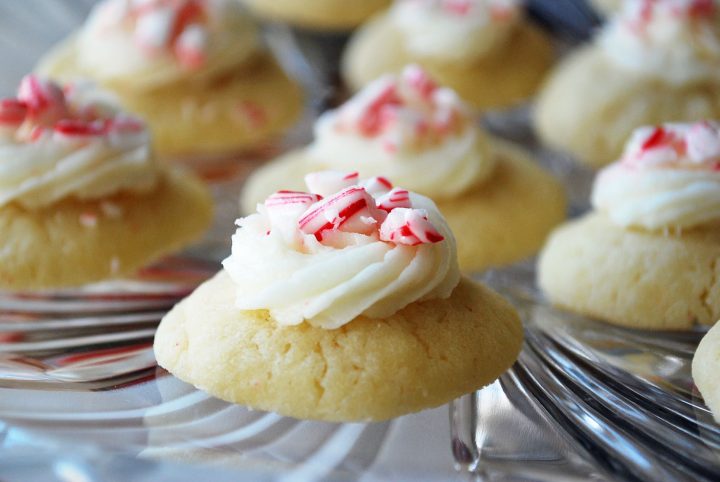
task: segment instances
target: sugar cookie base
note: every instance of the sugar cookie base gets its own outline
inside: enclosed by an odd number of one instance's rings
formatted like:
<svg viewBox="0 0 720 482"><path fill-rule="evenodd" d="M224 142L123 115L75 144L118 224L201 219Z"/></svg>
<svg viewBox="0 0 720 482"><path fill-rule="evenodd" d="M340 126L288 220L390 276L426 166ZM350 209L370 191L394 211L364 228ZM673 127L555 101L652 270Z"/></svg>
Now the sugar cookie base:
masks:
<svg viewBox="0 0 720 482"><path fill-rule="evenodd" d="M175 307L163 320L157 331L154 348L158 363L179 378L221 399L297 418L336 421L382 420L440 405L491 382L511 366L519 353L523 336L518 315L510 305L497 294L467 279L462 280L449 299L414 303L385 319L371 319L361 316L339 329L327 330L304 324L290 327L278 325L265 310L241 311L234 306L236 287L223 270Z"/></svg>
<svg viewBox="0 0 720 482"><path fill-rule="evenodd" d="M590 46L582 48L566 57L549 76L538 97L534 120L536 129L543 142L551 147L571 153L580 161L594 167L601 167L617 160L622 153L625 144L633 130L641 126L659 124L665 122L689 122L720 117L720 84L712 80L680 86L675 86L657 79L619 68L611 63L599 47Z"/></svg>
<svg viewBox="0 0 720 482"><path fill-rule="evenodd" d="M563 225L551 235L539 258L538 269L538 284L553 304L616 324L634 328L665 330L690 328L696 324L713 324L720 316L720 225L676 234L654 233L636 229L625 229L615 225L603 214L591 213L582 218Z"/></svg>
<svg viewBox="0 0 720 482"><path fill-rule="evenodd" d="M720 323L718 323L708 332L699 345L693 359L692 366L692 375L695 384L703 396L705 403L712 411L716 421L720 424L720 376L717 375L720 368Z"/></svg>
<svg viewBox="0 0 720 482"><path fill-rule="evenodd" d="M270 55L264 52L211 84L182 82L144 91L119 83L108 83L103 85L117 94L125 109L144 118L152 130L155 150L160 157L167 158L225 154L259 145L278 136L296 121L303 107L303 97L300 87L286 75ZM92 78L91 74L84 71L75 61L75 37L70 37L50 51L39 63L38 70L45 75L66 80L84 76Z"/></svg>
<svg viewBox="0 0 720 482"><path fill-rule="evenodd" d="M0 208L0 289L16 291L68 287L134 274L137 269L162 256L173 252L199 237L208 226L212 217L212 202L206 188L194 177L174 172L165 172L154 190L144 194L120 194L97 201L81 201L68 199L38 210L29 210L13 204Z"/></svg>
<svg viewBox="0 0 720 482"><path fill-rule="evenodd" d="M375 13L390 5L391 0L357 0L353 1L341 0L243 0L243 2L252 12L265 19L287 23L305 28L326 31L340 31L349 30L359 25Z"/></svg>
<svg viewBox="0 0 720 482"><path fill-rule="evenodd" d="M439 84L452 88L465 100L480 109L508 107L532 96L539 86L554 57L553 49L549 39L543 32L526 22L521 25L504 47L475 62L445 62L419 57L407 51L402 33L393 25L390 17L386 14L374 18L354 34L343 58L342 67L343 77L351 88L357 91L383 74L400 72L407 64L414 63L423 67Z"/></svg>

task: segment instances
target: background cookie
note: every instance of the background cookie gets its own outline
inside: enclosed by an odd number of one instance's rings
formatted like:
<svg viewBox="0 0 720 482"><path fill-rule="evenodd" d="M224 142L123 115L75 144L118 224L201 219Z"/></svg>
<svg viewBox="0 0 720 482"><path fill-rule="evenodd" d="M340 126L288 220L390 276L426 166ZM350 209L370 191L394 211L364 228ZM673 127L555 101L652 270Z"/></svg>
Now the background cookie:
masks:
<svg viewBox="0 0 720 482"><path fill-rule="evenodd" d="M222 399L295 417L336 421L385 419L439 405L491 382L514 362L522 344L522 327L514 310L498 295L467 279L462 280L449 299L413 303L389 318L380 320L361 317L336 330L326 330L308 325L281 326L270 319L267 310L241 311L234 307L235 286L225 272L221 272L174 308L162 321L155 339L155 352L159 364L180 378Z"/></svg>
<svg viewBox="0 0 720 482"><path fill-rule="evenodd" d="M534 254L543 243L550 231L566 218L566 200L563 188L554 177L539 167L524 151L494 138L493 147L499 158L495 170L483 183L457 198L436 200L436 204L447 220L458 241L458 258L461 269L468 271L477 271L513 262ZM250 177L243 190L241 205L242 211L246 213L254 211L257 203L279 189L304 190L303 177L307 173L330 168L307 158L303 151L294 151L261 168Z"/></svg>
<svg viewBox="0 0 720 482"><path fill-rule="evenodd" d="M144 118L153 130L154 145L159 155L172 157L199 154L224 154L237 149L255 145L278 135L298 118L303 105L303 97L300 87L290 79L271 56L266 53L260 53L251 61L237 68L231 75L227 75L208 86L203 83L179 82L154 90L140 91L121 84L105 85L117 94L126 109ZM74 40L72 36L48 55L39 67L39 71L52 77L63 79L72 79L84 74L74 61Z"/></svg>
<svg viewBox="0 0 720 482"><path fill-rule="evenodd" d="M708 332L699 345L693 359L692 366L692 373L694 382L702 394L706 404L712 411L717 422L720 423L720 376L718 376L718 370L720 370L720 323L718 323Z"/></svg>
<svg viewBox="0 0 720 482"><path fill-rule="evenodd" d="M394 26L388 15L382 15L372 20L355 33L345 53L342 66L343 76L352 89L357 91L383 74L400 72L408 63L415 63L423 67L438 84L452 88L465 100L477 108L503 107L528 98L535 92L555 56L550 41L543 32L526 22L520 24L511 38L502 48L473 63L446 63L415 57L407 52L401 32Z"/></svg>
<svg viewBox="0 0 720 482"><path fill-rule="evenodd" d="M618 159L629 136L635 128L645 125L654 125L671 120L675 122L693 121L720 117L720 89L717 84L706 82L675 86L635 73L612 66L598 47L585 47L569 55L550 76L540 92L535 112L535 126L542 140L550 146L567 151L577 156L579 160L596 167L605 165Z"/></svg>
<svg viewBox="0 0 720 482"><path fill-rule="evenodd" d="M659 329L686 329L698 324L713 324L720 316L720 263L720 231L717 226L685 231L680 235L657 233L618 227L601 214L593 213L559 228L552 234L540 256L538 268L538 283L552 303L572 310L618 324L636 328Z"/></svg>
<svg viewBox="0 0 720 482"><path fill-rule="evenodd" d="M211 200L204 186L197 180L187 175L167 172L153 191L140 195L120 194L97 201L65 200L42 209L30 211L12 204L3 207L0 211L0 287L15 290L36 289L72 286L131 274L152 260L176 250L198 237L209 224L212 216Z"/></svg>
<svg viewBox="0 0 720 482"><path fill-rule="evenodd" d="M391 0L306 0L302 1L292 0L242 0L253 12L262 17L312 29L329 30L349 30L360 24L376 12L390 5Z"/></svg>

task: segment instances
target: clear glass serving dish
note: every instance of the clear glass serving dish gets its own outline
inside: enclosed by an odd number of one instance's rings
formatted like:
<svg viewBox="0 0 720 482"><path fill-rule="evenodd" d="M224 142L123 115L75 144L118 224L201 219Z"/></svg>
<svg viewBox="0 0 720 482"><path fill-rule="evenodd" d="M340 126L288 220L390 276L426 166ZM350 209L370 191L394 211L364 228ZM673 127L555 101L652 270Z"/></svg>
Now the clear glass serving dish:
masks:
<svg viewBox="0 0 720 482"><path fill-rule="evenodd" d="M155 365L151 345L154 329L165 311L218 268L218 262L227 252L243 177L260 159L254 156L201 169L211 183L219 210L214 229L202 243L187 252L142 271L133 279L53 293L0 294L0 479L9 481L86 480L469 480L720 480L720 431L693 386L688 365L702 332L656 334L616 328L548 307L534 287L533 265L529 262L485 274L481 278L510 299L519 308L526 326L526 344L518 363L495 384L446 406L382 423L340 424L300 421L221 402L172 377ZM0 2L0 95L8 94L41 53L81 23L92 2L84 0ZM537 148L528 129L527 106L513 112L488 116L487 125L496 133L522 143L567 183L574 213L583 212L592 175L559 156ZM290 30L277 25L269 30L270 42L313 93L311 105L333 100L332 91L319 81L314 69L323 62L306 62L300 54L304 46ZM309 108L307 119L281 148L307 139L312 112Z"/></svg>

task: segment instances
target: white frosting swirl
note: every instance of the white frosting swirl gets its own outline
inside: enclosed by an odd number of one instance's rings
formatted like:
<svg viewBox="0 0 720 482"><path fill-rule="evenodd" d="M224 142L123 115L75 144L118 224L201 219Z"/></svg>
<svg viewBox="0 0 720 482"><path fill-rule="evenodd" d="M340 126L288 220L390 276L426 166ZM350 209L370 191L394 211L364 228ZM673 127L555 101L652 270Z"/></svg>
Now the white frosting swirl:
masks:
<svg viewBox="0 0 720 482"><path fill-rule="evenodd" d="M390 11L391 19L404 35L406 47L412 54L441 61L460 62L472 62L497 48L507 40L521 15L521 0L397 0Z"/></svg>
<svg viewBox="0 0 720 482"><path fill-rule="evenodd" d="M595 182L592 199L595 208L607 213L613 222L624 227L634 226L651 230L689 228L720 220L720 131L717 123L704 122L696 124L668 124L657 128L647 127L638 129L633 135L621 160L601 171Z"/></svg>
<svg viewBox="0 0 720 482"><path fill-rule="evenodd" d="M267 309L278 324L293 325L306 321L311 325L327 329L335 329L362 315L374 318L386 318L414 301L448 298L459 280L455 241L445 221L432 201L419 195L405 193L404 202L411 202L412 208L392 208L383 222L367 221L377 210L373 207L357 218L355 227L344 231L342 226L331 228L321 237L317 232L308 234L297 227L319 207L330 219L338 214L328 199L342 198L343 193L361 191L364 197L370 192L356 186L311 205L306 204L297 209L275 203L285 195L290 203L309 194L280 192L258 207L258 213L238 220L238 229L232 239L232 255L222 263L237 286L237 307L243 310ZM414 215L425 216L419 219L431 236L423 238L422 228L418 236L422 239L396 238L387 232L407 234L402 228L413 224L403 224ZM384 203L378 197L378 205Z"/></svg>
<svg viewBox="0 0 720 482"><path fill-rule="evenodd" d="M157 181L157 169L150 148L150 135L141 121L121 113L108 95L97 91L88 84L66 86L67 95L57 85L29 76L24 79L20 88L19 99L7 99L0 104L0 199L0 206L14 202L31 209L49 205L68 197L80 199L99 199L121 191L142 192L151 189ZM3 107L24 108L24 114L9 122L3 115Z"/></svg>
<svg viewBox="0 0 720 482"><path fill-rule="evenodd" d="M663 79L669 83L682 84L716 78L720 75L720 11L716 0L628 0L623 9L610 23L599 37L599 44L608 58L623 68L643 74Z"/></svg>
<svg viewBox="0 0 720 482"><path fill-rule="evenodd" d="M77 37L76 44L76 57L79 66L84 73L102 82L122 82L126 88L151 89L179 81L203 82L247 62L260 47L257 29L236 0L179 0L172 2L157 0L106 0L95 7Z"/></svg>
<svg viewBox="0 0 720 482"><path fill-rule="evenodd" d="M325 113L317 122L315 128L315 140L308 149L309 156L324 165L337 170L358 170L362 176L385 175L405 187L436 199L454 197L464 192L488 176L496 163L483 133L474 125L466 107L452 90L437 87L419 67L410 66L399 76L386 76L374 82L337 110Z"/></svg>

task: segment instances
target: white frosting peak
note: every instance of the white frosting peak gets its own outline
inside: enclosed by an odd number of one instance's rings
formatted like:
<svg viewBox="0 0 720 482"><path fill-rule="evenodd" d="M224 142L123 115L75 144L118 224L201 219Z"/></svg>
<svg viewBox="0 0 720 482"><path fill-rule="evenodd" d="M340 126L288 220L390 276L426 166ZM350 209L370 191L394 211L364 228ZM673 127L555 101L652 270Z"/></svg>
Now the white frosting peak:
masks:
<svg viewBox="0 0 720 482"><path fill-rule="evenodd" d="M506 41L520 17L523 3L521 0L397 0L391 10L391 19L404 35L406 48L416 55L443 61L470 62L487 54Z"/></svg>
<svg viewBox="0 0 720 482"><path fill-rule="evenodd" d="M326 113L316 123L315 131L316 139L309 149L310 156L325 165L342 171L357 170L362 177L385 174L407 188L435 198L456 196L476 184L490 173L494 163L481 132L474 124L468 109L452 90L437 86L423 70L416 66L408 66L400 76L387 75L373 82L340 108Z"/></svg>
<svg viewBox="0 0 720 482"><path fill-rule="evenodd" d="M599 38L600 45L611 60L624 68L663 79L668 82L680 84L714 78L720 75L720 7L717 0L627 0L623 9L609 24Z"/></svg>
<svg viewBox="0 0 720 482"><path fill-rule="evenodd" d="M343 187L348 178L357 182L357 175L329 172L309 175L310 184L325 192L337 185L341 189L323 197L317 193L279 191L258 206L258 213L236 221L239 227L233 237L232 254L222 263L237 286L237 307L244 310L266 309L279 324L294 325L306 321L312 325L328 329L338 328L361 315L379 318L390 316L414 301L448 297L459 281L455 242L446 222L430 199L391 186L377 197L367 189L385 186L386 179L378 178Z"/></svg>
<svg viewBox="0 0 720 482"><path fill-rule="evenodd" d="M596 209L606 211L614 222L622 226L635 226L649 229L688 228L720 220L720 124L713 122L702 122L693 124L667 124L656 127L644 127L635 131L627 145L621 160L600 172L595 183L592 200Z"/></svg>
<svg viewBox="0 0 720 482"><path fill-rule="evenodd" d="M77 38L77 60L84 71L101 81L122 81L130 88L152 88L180 80L209 78L245 62L257 50L259 43L256 29L235 0L103 0L92 12Z"/></svg>
<svg viewBox="0 0 720 482"><path fill-rule="evenodd" d="M149 190L155 183L157 172L150 149L150 136L142 121L121 112L111 95L96 90L91 84L82 83L70 84L63 88L52 82L31 75L24 78L19 88L17 99L0 99L0 207L13 201L28 208L42 207L64 198L95 199L110 195L122 190L137 192Z"/></svg>

